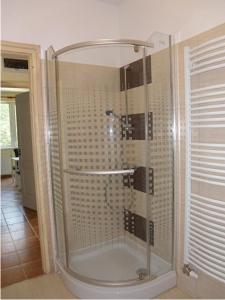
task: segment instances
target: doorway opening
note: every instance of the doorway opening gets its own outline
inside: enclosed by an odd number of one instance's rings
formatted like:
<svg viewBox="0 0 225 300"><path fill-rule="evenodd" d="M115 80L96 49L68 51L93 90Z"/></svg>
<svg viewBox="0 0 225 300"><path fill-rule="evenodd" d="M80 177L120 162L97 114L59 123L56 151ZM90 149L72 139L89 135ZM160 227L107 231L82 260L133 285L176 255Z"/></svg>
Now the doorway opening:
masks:
<svg viewBox="0 0 225 300"><path fill-rule="evenodd" d="M28 232L31 231L39 241L40 246L37 251L25 251L23 256L12 256L7 259L10 264L15 264L15 261L20 262L19 266L7 274L2 272L2 277L7 278L14 278L13 281L17 282L24 279L23 274L26 278L38 275L36 273L48 273L55 270L54 259L54 245L51 204L49 200L51 196L49 185L48 155L47 138L47 123L45 120L45 104L42 92L42 69L40 53L40 46L31 44L18 43L10 41L1 41L1 49L2 59L5 57L16 60L12 65L18 67L24 69L16 72L14 77L8 75L2 71L1 86L7 88L14 88L13 92L19 92L15 90L16 89L26 88L13 98L26 97L24 93L28 93L30 114L23 114L23 119L30 115L30 127L31 133L26 139L26 146L32 141L32 148L33 167L35 191L36 209L38 217L38 222L34 221L30 222L29 219L35 219L34 207L30 206L21 196L20 202L25 201L20 205L22 213L21 219L25 220L25 225L32 225L33 229L29 227ZM15 142L12 147L9 167L10 165L13 174L13 178L8 178L4 183L2 187L3 203L6 198L8 183L13 184L14 192L18 197L22 194L19 190L21 177L16 178L16 172L22 163L18 162L19 151L12 150L19 147ZM7 232L9 228L5 216L1 213L2 227L7 231L4 233L9 233L8 238L5 234L5 244L9 238L8 249L16 249L15 243L11 233ZM28 270L24 271L25 265L21 273L21 264L27 260L31 261L38 260L36 255L41 255L42 271L39 263L39 272L37 265L32 264L32 273L28 274ZM28 65L28 71L25 77L26 72L24 66ZM21 60L26 60L26 63L21 65ZM13 163L11 157L15 158ZM26 150L22 149L21 154ZM25 161L29 167L31 165ZM15 106L15 115L16 113L16 104ZM17 117L19 116L19 112L17 112ZM28 123L27 118L25 123ZM22 72L24 76L21 77ZM19 138L18 143L20 146Z"/></svg>
<svg viewBox="0 0 225 300"><path fill-rule="evenodd" d="M1 132L0 136L1 156L1 197L2 201L1 214L1 237L2 241L1 254L2 260L1 269L2 287L6 286L22 280L43 274L38 223L38 219L34 173L34 161L32 147L31 118L30 107L30 77L28 64L28 60L24 57L13 56L6 54L2 56L2 80L0 110L0 114Z"/></svg>

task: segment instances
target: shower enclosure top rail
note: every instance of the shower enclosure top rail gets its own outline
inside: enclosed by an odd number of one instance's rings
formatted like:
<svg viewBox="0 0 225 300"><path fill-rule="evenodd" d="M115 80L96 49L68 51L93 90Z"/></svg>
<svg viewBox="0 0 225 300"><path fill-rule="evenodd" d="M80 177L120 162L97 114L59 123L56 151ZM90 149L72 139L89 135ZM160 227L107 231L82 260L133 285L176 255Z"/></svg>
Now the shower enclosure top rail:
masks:
<svg viewBox="0 0 225 300"><path fill-rule="evenodd" d="M53 55L53 58L55 58L64 53L72 50L77 49L89 47L100 46L105 46L115 44L126 45L130 45L138 47L148 47L152 48L154 47L153 43L138 40L126 39L98 39L100 40L83 42L72 44L56 51Z"/></svg>
<svg viewBox="0 0 225 300"><path fill-rule="evenodd" d="M92 170L72 170L68 169L64 170L64 173L67 173L73 175L118 175L133 174L135 170L135 168L133 168L131 169L113 170L96 170L90 171Z"/></svg>

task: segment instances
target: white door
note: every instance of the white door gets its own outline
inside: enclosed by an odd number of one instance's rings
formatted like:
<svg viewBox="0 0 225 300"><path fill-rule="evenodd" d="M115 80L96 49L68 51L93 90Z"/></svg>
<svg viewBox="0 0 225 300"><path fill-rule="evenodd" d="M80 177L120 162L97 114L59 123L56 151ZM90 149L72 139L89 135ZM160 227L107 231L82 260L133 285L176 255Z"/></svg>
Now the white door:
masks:
<svg viewBox="0 0 225 300"><path fill-rule="evenodd" d="M36 210L36 198L35 191L34 172L33 161L32 148L31 125L30 112L29 93L23 93L16 96L16 106L17 120L18 142L18 147L21 151L20 161L19 162L21 178L21 182L22 196L23 206L32 209Z"/></svg>

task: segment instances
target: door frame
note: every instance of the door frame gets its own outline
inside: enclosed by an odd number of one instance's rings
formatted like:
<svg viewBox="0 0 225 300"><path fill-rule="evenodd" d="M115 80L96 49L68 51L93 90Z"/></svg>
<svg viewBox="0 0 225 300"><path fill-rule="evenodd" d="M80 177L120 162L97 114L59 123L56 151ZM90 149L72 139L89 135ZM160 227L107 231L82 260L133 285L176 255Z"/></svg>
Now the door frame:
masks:
<svg viewBox="0 0 225 300"><path fill-rule="evenodd" d="M50 203L50 199L49 180L50 182L48 164L47 134L46 115L46 107L42 91L42 70L40 54L41 50L39 45L27 44L8 41L1 41L1 53L19 56L23 56L27 57L29 65L30 103L31 124L32 144L32 148L34 164L34 170L35 188L37 207L39 232L43 272L48 273L54 269L54 257L53 252L54 238L52 232L53 225L52 223L52 211ZM14 87L18 86L19 83L10 83L4 82L4 85Z"/></svg>

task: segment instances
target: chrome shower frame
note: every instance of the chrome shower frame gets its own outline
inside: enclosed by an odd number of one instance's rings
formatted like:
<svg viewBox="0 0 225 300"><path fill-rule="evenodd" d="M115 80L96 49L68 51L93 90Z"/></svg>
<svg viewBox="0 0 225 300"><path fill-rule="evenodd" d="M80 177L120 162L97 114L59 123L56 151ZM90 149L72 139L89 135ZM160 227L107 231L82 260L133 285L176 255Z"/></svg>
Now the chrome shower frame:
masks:
<svg viewBox="0 0 225 300"><path fill-rule="evenodd" d="M82 42L70 45L58 50L54 53L52 58L55 58L64 53L77 49L85 48L90 47L100 46L117 45L130 45L135 47L134 49L136 49L136 47L142 47L154 48L154 47L153 43L130 39L101 39L94 41L90 41Z"/></svg>
<svg viewBox="0 0 225 300"><path fill-rule="evenodd" d="M83 48L87 48L99 46L121 45L132 46L136 49L143 49L143 61L144 91L145 95L146 109L148 109L148 94L147 88L146 65L146 49L154 47L153 43L130 39L99 39L101 40L83 42L70 45L58 50L53 53L52 58L55 62L56 74L56 93L57 111L59 127L58 129L59 141L59 149L60 165L61 173L62 195L63 199L65 199L64 181L64 172L68 173L68 170L64 170L63 164L63 160L61 130L61 113L59 91L59 86L58 82L59 78L58 67L58 57L63 54L70 51ZM151 280L150 273L150 250L151 252L149 241L149 225L147 228L147 251L149 251L149 258L147 255L147 263L148 275L143 280L139 280L138 278L130 280L115 282L99 280L90 278L80 274L70 269L69 264L69 241L66 218L66 209L64 201L63 203L63 208L64 230L66 258L66 265L62 265L62 262L58 262L58 265L71 275L77 279L81 281L99 286L112 287L118 287L135 285L142 284ZM146 149L148 149L148 110L145 113L145 135ZM146 192L147 190L146 197L148 197L148 192L149 188L147 183ZM146 173L146 177L146 184L148 181L149 175ZM126 170L126 172L130 172L134 170ZM124 74L126 77L126 69ZM124 169L119 171L124 172ZM80 170L75 172L81 172ZM128 121L126 119L126 124ZM147 223L148 225L149 219Z"/></svg>

